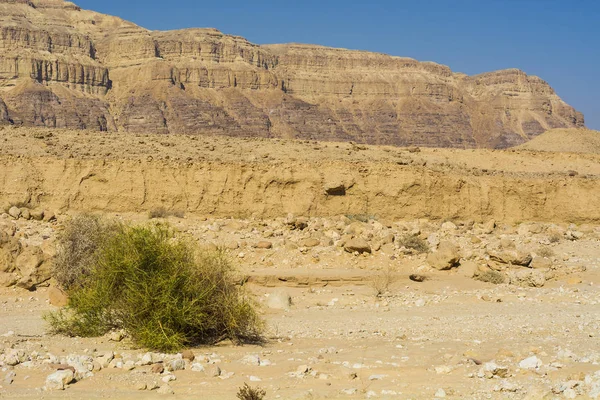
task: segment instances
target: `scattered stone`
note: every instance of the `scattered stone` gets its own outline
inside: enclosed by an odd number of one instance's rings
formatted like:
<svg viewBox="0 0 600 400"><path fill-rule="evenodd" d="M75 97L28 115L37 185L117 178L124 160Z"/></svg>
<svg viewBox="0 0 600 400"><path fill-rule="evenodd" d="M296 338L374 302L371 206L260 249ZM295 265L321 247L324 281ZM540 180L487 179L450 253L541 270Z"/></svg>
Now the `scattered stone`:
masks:
<svg viewBox="0 0 600 400"><path fill-rule="evenodd" d="M440 270L448 270L458 266L460 259L460 255L457 247L454 243L447 241L441 241L436 252L429 253L427 259L428 263L434 268Z"/></svg>
<svg viewBox="0 0 600 400"><path fill-rule="evenodd" d="M446 393L444 389L441 388L437 390L434 396L436 398L444 398L446 397Z"/></svg>
<svg viewBox="0 0 600 400"><path fill-rule="evenodd" d="M193 352L193 351L188 349L181 352L182 359L187 360L191 362L195 360L195 356Z"/></svg>
<svg viewBox="0 0 600 400"><path fill-rule="evenodd" d="M165 369L163 364L161 363L157 363L151 366L151 372L155 374L159 374L163 373Z"/></svg>
<svg viewBox="0 0 600 400"><path fill-rule="evenodd" d="M288 292L282 289L279 289L271 293L270 293L266 303L267 307L271 309L282 310L289 310L292 304L292 299Z"/></svg>
<svg viewBox="0 0 600 400"><path fill-rule="evenodd" d="M171 372L176 371L184 370L185 368L185 361L182 359L175 359L167 363L167 367L166 369Z"/></svg>
<svg viewBox="0 0 600 400"><path fill-rule="evenodd" d="M427 278L426 276L418 274L411 274L409 277L409 278L411 281L420 282L424 282Z"/></svg>
<svg viewBox="0 0 600 400"><path fill-rule="evenodd" d="M542 361L536 356L532 356L523 360L519 363L519 367L525 369L536 369L542 366Z"/></svg>
<svg viewBox="0 0 600 400"><path fill-rule="evenodd" d="M344 251L351 253L358 252L359 254L366 253L371 253L371 248L368 242L361 238L353 238L346 242L344 246Z"/></svg>
<svg viewBox="0 0 600 400"><path fill-rule="evenodd" d="M18 207L14 206L13 206L9 209L8 213L12 218L17 219L21 216L21 211Z"/></svg>
<svg viewBox="0 0 600 400"><path fill-rule="evenodd" d="M298 244L299 247L312 248L316 247L320 245L320 241L318 239L312 238L307 238L299 241Z"/></svg>
<svg viewBox="0 0 600 400"><path fill-rule="evenodd" d="M164 385L159 387L157 391L158 394L174 394L174 392L171 386L167 384Z"/></svg>
<svg viewBox="0 0 600 400"><path fill-rule="evenodd" d="M273 243L269 241L261 241L257 243L256 242L255 248L260 249L270 249L273 247Z"/></svg>
<svg viewBox="0 0 600 400"><path fill-rule="evenodd" d="M203 372L205 371L205 367L202 364L198 363L193 363L191 367L191 370L195 372Z"/></svg>
<svg viewBox="0 0 600 400"><path fill-rule="evenodd" d="M49 301L51 305L58 307L63 307L67 306L68 302L68 296L63 290L55 286L51 286L48 292Z"/></svg>
<svg viewBox="0 0 600 400"><path fill-rule="evenodd" d="M64 390L66 385L70 384L74 379L74 374L72 370L68 369L64 370L58 371L50 375L46 379L45 386L47 390Z"/></svg>
<svg viewBox="0 0 600 400"><path fill-rule="evenodd" d="M112 331L109 335L109 340L116 342L121 342L125 337L125 333L121 330L117 331Z"/></svg>

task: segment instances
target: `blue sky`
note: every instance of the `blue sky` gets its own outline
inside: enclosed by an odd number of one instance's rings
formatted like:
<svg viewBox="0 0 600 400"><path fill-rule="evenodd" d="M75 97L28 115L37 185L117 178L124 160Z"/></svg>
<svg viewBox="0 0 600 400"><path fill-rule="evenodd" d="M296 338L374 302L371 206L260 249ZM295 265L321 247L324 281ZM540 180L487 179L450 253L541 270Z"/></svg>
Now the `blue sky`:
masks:
<svg viewBox="0 0 600 400"><path fill-rule="evenodd" d="M74 0L80 7L118 16L150 29L165 30L192 27L214 27L225 33L240 35L258 44L296 42L373 51L414 58L421 61L433 61L450 66L454 71L474 74L505 68L518 68L545 79L565 101L584 113L587 127L600 130L600 1L590 0L375 0L368 1L308 0L288 4L284 1L255 1L231 0L227 1L163 0Z"/></svg>

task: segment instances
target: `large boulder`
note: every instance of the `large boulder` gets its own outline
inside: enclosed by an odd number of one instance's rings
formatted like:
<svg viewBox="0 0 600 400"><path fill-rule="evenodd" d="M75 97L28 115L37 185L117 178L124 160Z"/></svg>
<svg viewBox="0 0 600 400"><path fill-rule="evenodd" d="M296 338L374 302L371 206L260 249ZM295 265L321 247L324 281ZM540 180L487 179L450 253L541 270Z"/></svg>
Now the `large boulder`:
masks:
<svg viewBox="0 0 600 400"><path fill-rule="evenodd" d="M15 261L16 270L20 276L17 286L30 290L47 281L51 278L51 263L48 256L44 253L40 247L35 247L31 246L23 249Z"/></svg>
<svg viewBox="0 0 600 400"><path fill-rule="evenodd" d="M436 269L441 270L448 270L458 266L460 262L460 256L459 249L457 245L449 241L441 241L438 247L437 251L430 253L427 257L427 261L429 265Z"/></svg>

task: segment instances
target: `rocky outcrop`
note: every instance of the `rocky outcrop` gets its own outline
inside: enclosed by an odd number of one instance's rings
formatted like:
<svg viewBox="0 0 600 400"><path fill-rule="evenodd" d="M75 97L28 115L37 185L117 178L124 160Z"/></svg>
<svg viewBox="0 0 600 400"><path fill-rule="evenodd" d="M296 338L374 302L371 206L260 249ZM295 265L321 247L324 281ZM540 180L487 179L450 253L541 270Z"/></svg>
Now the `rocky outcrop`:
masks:
<svg viewBox="0 0 600 400"><path fill-rule="evenodd" d="M583 116L560 99L546 82L517 70L498 71L471 77L453 72L446 66L388 55L307 45L255 45L240 37L226 35L214 29L192 29L162 32L150 31L118 18L83 10L71 3L58 0L1 0L0 9L0 119L6 123L42 126L147 133L217 134L234 136L294 138L312 140L353 141L361 143L467 148L480 147L503 148L523 143L548 129L584 126Z"/></svg>

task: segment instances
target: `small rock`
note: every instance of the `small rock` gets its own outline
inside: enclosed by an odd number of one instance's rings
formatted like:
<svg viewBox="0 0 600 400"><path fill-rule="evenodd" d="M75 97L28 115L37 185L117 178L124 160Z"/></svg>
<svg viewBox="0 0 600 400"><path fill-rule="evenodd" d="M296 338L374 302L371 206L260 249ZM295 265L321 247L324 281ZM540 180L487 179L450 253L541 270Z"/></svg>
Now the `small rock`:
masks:
<svg viewBox="0 0 600 400"><path fill-rule="evenodd" d="M219 366L218 366L215 365L211 367L208 372L208 375L213 377L217 377L221 376L222 372Z"/></svg>
<svg viewBox="0 0 600 400"><path fill-rule="evenodd" d="M181 352L182 358L182 359L187 360L191 362L194 361L195 357L193 351L189 350L185 350Z"/></svg>
<svg viewBox="0 0 600 400"><path fill-rule="evenodd" d="M202 364L198 363L193 363L191 367L191 370L195 372L204 372L205 370L204 366Z"/></svg>
<svg viewBox="0 0 600 400"><path fill-rule="evenodd" d="M271 309L284 310L289 310L291 306L292 302L291 295L290 297L289 293L282 289L279 289L271 293L270 293L266 303L267 307Z"/></svg>
<svg viewBox="0 0 600 400"><path fill-rule="evenodd" d="M5 376L3 382L8 385L12 384L16 375L17 374L13 371L9 371Z"/></svg>
<svg viewBox="0 0 600 400"><path fill-rule="evenodd" d="M174 394L174 392L170 385L166 384L157 389L157 393L160 394Z"/></svg>
<svg viewBox="0 0 600 400"><path fill-rule="evenodd" d="M64 370L58 371L50 375L46 378L45 387L49 390L64 390L66 385L74 381L74 374L72 370L68 369Z"/></svg>
<svg viewBox="0 0 600 400"><path fill-rule="evenodd" d="M453 243L448 241L441 241L436 252L431 253L427 255L427 260L430 265L436 269L441 270L446 270L451 269L458 266L460 259L460 255L458 251L458 247Z"/></svg>
<svg viewBox="0 0 600 400"><path fill-rule="evenodd" d="M272 242L268 241L261 241L257 243L256 242L255 248L260 249L271 249L273 246Z"/></svg>
<svg viewBox="0 0 600 400"><path fill-rule="evenodd" d="M185 361L182 359L176 359L167 363L167 370L172 372L173 371L177 371L184 370L185 368Z"/></svg>
<svg viewBox="0 0 600 400"><path fill-rule="evenodd" d="M535 356L531 356L523 360L519 363L519 367L525 369L536 369L542 366L542 362L539 358Z"/></svg>
<svg viewBox="0 0 600 400"><path fill-rule="evenodd" d="M137 384L136 383L135 388L136 390L143 391L147 389L147 384L142 382Z"/></svg>
<svg viewBox="0 0 600 400"><path fill-rule="evenodd" d="M434 396L436 397L434 398L444 398L446 397L446 393L444 389L441 388L437 390Z"/></svg>
<svg viewBox="0 0 600 400"><path fill-rule="evenodd" d="M17 219L21 216L21 211L18 207L14 206L13 206L9 209L8 213L12 218Z"/></svg>
<svg viewBox="0 0 600 400"><path fill-rule="evenodd" d="M427 278L426 276L418 274L411 274L409 277L409 278L411 281L420 282L424 282Z"/></svg>
<svg viewBox="0 0 600 400"><path fill-rule="evenodd" d="M66 293L61 289L57 287L53 286L49 289L48 293L49 301L51 305L58 307L63 307L67 306L68 302L68 297Z"/></svg>
<svg viewBox="0 0 600 400"><path fill-rule="evenodd" d="M370 246L368 242L361 238L353 238L346 242L344 246L344 251L351 253L357 252L361 254L364 253L371 253L372 251Z"/></svg>
<svg viewBox="0 0 600 400"><path fill-rule="evenodd" d="M163 373L165 369L162 363L157 363L151 366L151 372L155 374L159 374Z"/></svg>
<svg viewBox="0 0 600 400"><path fill-rule="evenodd" d="M109 340L116 342L121 342L125 337L125 333L122 331L112 331L109 336Z"/></svg>

